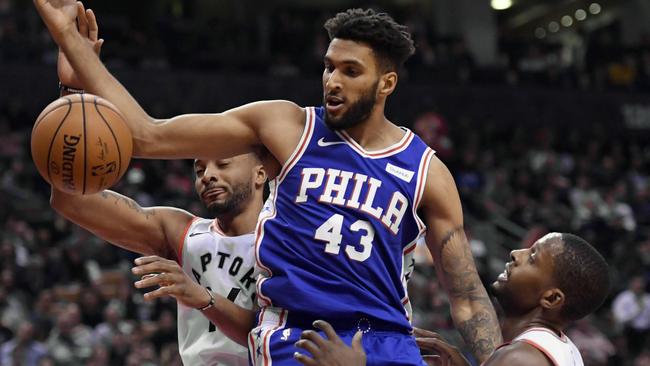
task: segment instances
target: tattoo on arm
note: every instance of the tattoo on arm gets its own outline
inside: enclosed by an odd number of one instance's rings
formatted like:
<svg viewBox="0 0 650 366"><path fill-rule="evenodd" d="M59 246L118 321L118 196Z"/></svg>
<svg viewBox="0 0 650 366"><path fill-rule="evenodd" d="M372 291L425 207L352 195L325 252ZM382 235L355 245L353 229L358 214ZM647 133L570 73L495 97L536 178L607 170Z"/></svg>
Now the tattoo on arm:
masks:
<svg viewBox="0 0 650 366"><path fill-rule="evenodd" d="M446 286L450 300L458 300L469 303L471 310L471 317L467 319L455 320L457 329L467 344L471 348L473 355L482 362L502 343L502 337L495 311L487 293L479 278L463 227L459 226L448 232L438 247L437 259L441 275L441 280L446 282Z"/></svg>
<svg viewBox="0 0 650 366"><path fill-rule="evenodd" d="M134 200L129 198L112 192L106 191L102 191L100 194L103 199L110 199L114 200L115 205L123 204L130 209L140 214L144 215L146 219L150 219L148 218L155 215L155 210L145 210Z"/></svg>

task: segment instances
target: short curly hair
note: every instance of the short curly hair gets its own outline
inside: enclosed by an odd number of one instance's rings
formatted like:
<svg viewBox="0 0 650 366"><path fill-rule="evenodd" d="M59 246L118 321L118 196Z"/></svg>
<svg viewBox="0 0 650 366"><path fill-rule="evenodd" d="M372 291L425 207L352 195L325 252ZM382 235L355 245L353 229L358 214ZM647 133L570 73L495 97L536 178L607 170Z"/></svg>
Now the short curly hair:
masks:
<svg viewBox="0 0 650 366"><path fill-rule="evenodd" d="M397 71L415 51L414 43L406 26L398 24L392 17L385 13L378 13L371 9L356 9L347 10L339 13L325 22L324 27L327 31L331 40L336 38L364 43L372 48L383 70Z"/></svg>
<svg viewBox="0 0 650 366"><path fill-rule="evenodd" d="M568 321L575 321L596 310L604 301L609 293L610 285L608 266L605 260L599 252L583 239L575 235L563 232L560 237L564 247L554 255L554 271L553 278L566 296L563 315Z"/></svg>

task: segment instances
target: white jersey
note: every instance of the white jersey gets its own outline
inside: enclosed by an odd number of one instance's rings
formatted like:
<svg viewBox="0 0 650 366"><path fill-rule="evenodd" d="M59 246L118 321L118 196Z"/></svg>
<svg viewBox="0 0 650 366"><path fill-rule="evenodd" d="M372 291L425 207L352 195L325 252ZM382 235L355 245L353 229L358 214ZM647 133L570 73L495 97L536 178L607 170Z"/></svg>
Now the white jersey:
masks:
<svg viewBox="0 0 650 366"><path fill-rule="evenodd" d="M254 253L254 233L233 237L226 236L219 228L214 220L195 218L186 229L179 255L184 272L203 286L245 308L252 309L255 299L255 284L258 273L254 269L255 260ZM248 366L248 354L247 349L228 338L198 310L190 308L178 303L178 333L179 351L184 365L215 365Z"/></svg>
<svg viewBox="0 0 650 366"><path fill-rule="evenodd" d="M572 341L562 332L560 337L554 332L546 328L537 327L528 329L515 338L511 343L519 341L527 343L539 350L547 356L555 366L583 366L584 364L579 351Z"/></svg>

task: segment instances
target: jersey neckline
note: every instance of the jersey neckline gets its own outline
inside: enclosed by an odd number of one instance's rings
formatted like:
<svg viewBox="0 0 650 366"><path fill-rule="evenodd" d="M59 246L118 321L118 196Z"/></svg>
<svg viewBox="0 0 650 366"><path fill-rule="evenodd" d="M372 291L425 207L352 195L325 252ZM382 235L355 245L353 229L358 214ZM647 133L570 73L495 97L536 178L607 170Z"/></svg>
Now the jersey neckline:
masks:
<svg viewBox="0 0 650 366"><path fill-rule="evenodd" d="M364 157L376 159L387 157L394 155L403 151L409 146L415 135L412 131L405 127L400 126L398 127L404 131L404 134L400 140L390 146L377 150L366 150L357 142L344 130L338 131L334 131L342 140L356 152Z"/></svg>

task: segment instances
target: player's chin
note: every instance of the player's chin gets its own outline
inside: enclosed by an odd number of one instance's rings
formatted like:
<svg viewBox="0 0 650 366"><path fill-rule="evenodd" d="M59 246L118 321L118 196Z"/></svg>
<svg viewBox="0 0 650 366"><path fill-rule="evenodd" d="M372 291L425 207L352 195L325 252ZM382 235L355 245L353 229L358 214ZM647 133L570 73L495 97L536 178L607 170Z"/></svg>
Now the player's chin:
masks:
<svg viewBox="0 0 650 366"><path fill-rule="evenodd" d="M210 199L212 200L208 200L204 201L205 206L211 211L220 212L226 209L227 205L227 200L225 199Z"/></svg>
<svg viewBox="0 0 650 366"><path fill-rule="evenodd" d="M502 282L497 280L490 284L488 290L488 291L493 294L497 294L502 291L505 285L506 284Z"/></svg>
<svg viewBox="0 0 650 366"><path fill-rule="evenodd" d="M345 127L344 124L344 120L343 116L345 116L341 113L338 113L334 115L333 115L328 112L326 112L326 116L325 121L328 126L333 129L340 129Z"/></svg>

